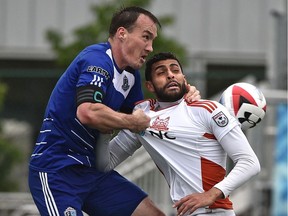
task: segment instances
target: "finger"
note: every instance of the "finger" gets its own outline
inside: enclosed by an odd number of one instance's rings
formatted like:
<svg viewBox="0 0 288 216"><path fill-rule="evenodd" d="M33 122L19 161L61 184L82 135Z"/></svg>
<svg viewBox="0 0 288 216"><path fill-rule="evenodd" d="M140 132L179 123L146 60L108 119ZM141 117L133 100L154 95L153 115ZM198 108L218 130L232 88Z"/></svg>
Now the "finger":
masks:
<svg viewBox="0 0 288 216"><path fill-rule="evenodd" d="M197 202L193 202L195 201L188 203L188 201L184 208L181 212L181 215L183 215L187 213L187 211L189 215L191 214L200 207L202 206L198 204L200 203L197 204Z"/></svg>
<svg viewBox="0 0 288 216"><path fill-rule="evenodd" d="M172 207L174 208L178 208L184 203L189 200L189 197L187 196L185 197L184 197L181 199L175 202Z"/></svg>
<svg viewBox="0 0 288 216"><path fill-rule="evenodd" d="M186 86L186 91L189 92L190 90L191 85L187 83Z"/></svg>
<svg viewBox="0 0 288 216"><path fill-rule="evenodd" d="M196 101L201 99L200 91L198 90L196 90L193 95L195 98L193 98L193 101Z"/></svg>
<svg viewBox="0 0 288 216"><path fill-rule="evenodd" d="M182 204L180 203L182 202L179 201L175 202L172 206L173 208L177 208Z"/></svg>
<svg viewBox="0 0 288 216"><path fill-rule="evenodd" d="M194 95L188 96L188 95L187 93L185 100L186 98L186 101L190 103L196 101L200 100L201 98L200 92L197 90L192 94Z"/></svg>
<svg viewBox="0 0 288 216"><path fill-rule="evenodd" d="M193 213L195 211L200 207L202 207L196 204L195 205L188 209L188 213L189 215Z"/></svg>
<svg viewBox="0 0 288 216"><path fill-rule="evenodd" d="M192 95L195 95L196 90L197 90L195 86L191 86L190 84L186 84L186 88L187 94L185 95L185 99L192 97Z"/></svg>
<svg viewBox="0 0 288 216"><path fill-rule="evenodd" d="M182 202L180 206L178 206L177 211L178 215L182 215L186 213L185 212L189 209L187 208L188 202L189 201L185 202L187 201L183 202Z"/></svg>
<svg viewBox="0 0 288 216"><path fill-rule="evenodd" d="M191 208L187 205L182 205L181 208L177 209L177 212L179 216L181 216L185 214L186 214L186 212Z"/></svg>

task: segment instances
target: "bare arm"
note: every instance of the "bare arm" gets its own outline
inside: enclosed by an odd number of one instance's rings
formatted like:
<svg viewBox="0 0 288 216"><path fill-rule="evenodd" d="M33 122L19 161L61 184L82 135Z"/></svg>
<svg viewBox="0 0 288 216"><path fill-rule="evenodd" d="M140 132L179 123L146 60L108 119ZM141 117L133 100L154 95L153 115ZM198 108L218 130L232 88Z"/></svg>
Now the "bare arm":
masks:
<svg viewBox="0 0 288 216"><path fill-rule="evenodd" d="M86 102L79 105L77 109L77 117L81 123L90 127L98 130L103 133L111 132L111 131L119 129L128 129L134 132L140 132L144 130L149 127L150 119L142 110L137 110L132 113L134 114L128 114L117 112L113 110L105 105L100 103L90 103Z"/></svg>

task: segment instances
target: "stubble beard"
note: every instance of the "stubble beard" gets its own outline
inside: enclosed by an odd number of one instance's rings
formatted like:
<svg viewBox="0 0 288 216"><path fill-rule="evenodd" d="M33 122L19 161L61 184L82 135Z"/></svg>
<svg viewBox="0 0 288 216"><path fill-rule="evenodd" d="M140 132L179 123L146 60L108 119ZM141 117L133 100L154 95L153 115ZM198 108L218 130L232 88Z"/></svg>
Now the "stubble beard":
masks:
<svg viewBox="0 0 288 216"><path fill-rule="evenodd" d="M158 100L164 102L172 102L177 101L183 97L187 92L186 86L184 81L182 84L179 84L180 90L180 91L169 92L165 91L167 85L166 85L162 88L156 88L154 85L155 93L155 94Z"/></svg>

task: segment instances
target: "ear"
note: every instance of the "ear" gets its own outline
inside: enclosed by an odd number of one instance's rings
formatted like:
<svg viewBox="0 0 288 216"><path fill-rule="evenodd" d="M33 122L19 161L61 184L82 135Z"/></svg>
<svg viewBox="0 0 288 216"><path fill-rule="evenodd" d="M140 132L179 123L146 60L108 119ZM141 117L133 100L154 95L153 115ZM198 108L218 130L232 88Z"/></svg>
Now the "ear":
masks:
<svg viewBox="0 0 288 216"><path fill-rule="evenodd" d="M151 81L145 81L145 86L149 92L154 93L155 91L154 86Z"/></svg>
<svg viewBox="0 0 288 216"><path fill-rule="evenodd" d="M117 31L118 33L118 38L122 41L126 38L127 34L127 30L123 27L119 27Z"/></svg>

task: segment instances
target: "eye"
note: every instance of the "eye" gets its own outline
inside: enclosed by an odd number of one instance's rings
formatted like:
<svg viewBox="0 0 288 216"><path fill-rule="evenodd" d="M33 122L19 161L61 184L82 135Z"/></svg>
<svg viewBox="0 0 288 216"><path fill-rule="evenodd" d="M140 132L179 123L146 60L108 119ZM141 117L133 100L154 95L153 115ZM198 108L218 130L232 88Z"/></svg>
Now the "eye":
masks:
<svg viewBox="0 0 288 216"><path fill-rule="evenodd" d="M147 35L145 35L142 37L146 40L149 40L151 38Z"/></svg>
<svg viewBox="0 0 288 216"><path fill-rule="evenodd" d="M171 70L173 73L180 73L181 72L180 68L175 66L176 67L172 67Z"/></svg>
<svg viewBox="0 0 288 216"><path fill-rule="evenodd" d="M156 72L157 76L161 76L161 75L165 74L165 71L163 70L159 70Z"/></svg>

